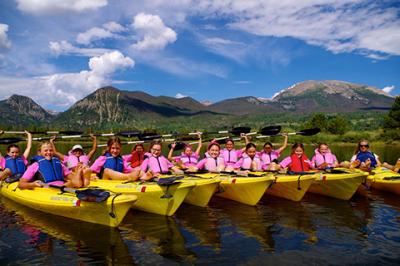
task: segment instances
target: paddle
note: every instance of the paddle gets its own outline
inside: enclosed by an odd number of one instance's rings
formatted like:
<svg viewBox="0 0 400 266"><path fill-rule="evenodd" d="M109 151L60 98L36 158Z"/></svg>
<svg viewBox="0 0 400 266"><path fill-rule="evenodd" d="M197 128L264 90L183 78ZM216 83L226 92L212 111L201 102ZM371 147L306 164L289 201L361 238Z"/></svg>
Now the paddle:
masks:
<svg viewBox="0 0 400 266"><path fill-rule="evenodd" d="M183 177L185 176L170 176L172 177L168 177L162 178L163 177L158 178L157 183L158 185L163 186L167 186L167 188L165 192L160 198L166 198L166 199L174 197L170 194L169 193L169 187L174 184L179 183L175 181L185 178Z"/></svg>
<svg viewBox="0 0 400 266"><path fill-rule="evenodd" d="M287 135L297 135L310 136L318 134L321 130L318 128L312 128L308 129L304 129L297 132L282 133L274 134L269 134L265 131L264 134L261 135L256 137L257 138L263 138L267 137L280 135L281 136L286 134ZM267 134L265 134L266 132Z"/></svg>
<svg viewBox="0 0 400 266"><path fill-rule="evenodd" d="M84 133L81 131L44 131L40 132L29 132L32 134L56 134L73 135L78 135ZM23 131L4 131L4 133L9 134L25 134L25 132Z"/></svg>
<svg viewBox="0 0 400 266"><path fill-rule="evenodd" d="M102 189L95 188L91 188L80 190L64 187L66 186L60 186L50 185L51 188L55 188L59 189L62 193L69 192L67 193L75 194L77 198L83 201L92 202L102 202L107 200L110 196L110 192L107 191Z"/></svg>
<svg viewBox="0 0 400 266"><path fill-rule="evenodd" d="M250 127L235 127L230 130L226 130L210 132L203 132L203 134L232 134L236 136L240 136L243 133L248 133L252 130L251 129ZM187 133L187 135L196 135L199 133L195 132L189 132L191 133ZM182 135L184 135L183 133Z"/></svg>

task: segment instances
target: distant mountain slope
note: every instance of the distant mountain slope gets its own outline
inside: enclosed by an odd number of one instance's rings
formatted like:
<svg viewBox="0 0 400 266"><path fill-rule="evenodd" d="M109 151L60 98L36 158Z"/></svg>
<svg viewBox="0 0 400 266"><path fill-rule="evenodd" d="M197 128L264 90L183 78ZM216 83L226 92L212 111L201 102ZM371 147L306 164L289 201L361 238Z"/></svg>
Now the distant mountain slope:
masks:
<svg viewBox="0 0 400 266"><path fill-rule="evenodd" d="M49 113L45 110L39 105L30 98L28 97L17 95L13 95L7 99L0 102L0 113L1 115L0 124L8 127L13 126L21 126L36 125L42 123L47 123L51 121L54 116Z"/></svg>
<svg viewBox="0 0 400 266"><path fill-rule="evenodd" d="M279 105L273 102L259 101L261 100L251 96L246 97L242 97L224 100L210 105L208 106L209 110L216 112L221 113L236 115L256 114L269 113L273 113L277 112L284 111Z"/></svg>

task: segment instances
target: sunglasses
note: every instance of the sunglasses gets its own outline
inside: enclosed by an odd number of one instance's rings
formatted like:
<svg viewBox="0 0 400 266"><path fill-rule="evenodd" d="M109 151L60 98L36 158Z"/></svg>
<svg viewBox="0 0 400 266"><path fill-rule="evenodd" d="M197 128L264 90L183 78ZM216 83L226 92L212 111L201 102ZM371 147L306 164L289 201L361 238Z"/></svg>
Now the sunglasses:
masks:
<svg viewBox="0 0 400 266"><path fill-rule="evenodd" d="M369 145L367 144L365 145L359 145L359 147L364 147L369 148Z"/></svg>

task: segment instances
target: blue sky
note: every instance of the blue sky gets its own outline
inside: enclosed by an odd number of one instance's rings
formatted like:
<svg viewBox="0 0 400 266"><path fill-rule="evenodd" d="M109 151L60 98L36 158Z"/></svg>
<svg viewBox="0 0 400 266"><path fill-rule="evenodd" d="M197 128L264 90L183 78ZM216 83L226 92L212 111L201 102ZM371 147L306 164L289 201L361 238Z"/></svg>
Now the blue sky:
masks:
<svg viewBox="0 0 400 266"><path fill-rule="evenodd" d="M266 0L262 1L161 0L154 1L68 0L61 1L45 0L1 0L0 5L0 99L5 99L14 94L27 95L46 108L62 111L100 87L110 85L126 90L141 90L153 95L190 96L200 101L209 100L214 102L233 97L248 96L271 98L276 93L296 83L308 80L341 80L378 87L393 95L400 95L400 5L398 1L317 0L313 1Z"/></svg>

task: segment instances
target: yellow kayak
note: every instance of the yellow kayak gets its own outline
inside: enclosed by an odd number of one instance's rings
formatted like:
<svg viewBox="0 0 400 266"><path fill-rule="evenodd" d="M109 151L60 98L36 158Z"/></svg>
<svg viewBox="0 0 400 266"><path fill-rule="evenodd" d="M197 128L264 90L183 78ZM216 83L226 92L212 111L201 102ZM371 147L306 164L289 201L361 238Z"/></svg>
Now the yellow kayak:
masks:
<svg viewBox="0 0 400 266"><path fill-rule="evenodd" d="M124 195L112 194L105 202L92 202L82 201L77 198L75 194L67 193L61 193L59 189L53 188L39 188L22 190L18 188L18 182L10 184L3 182L0 185L1 195L18 203L37 210L52 214L79 220L92 223L100 224L112 227L117 227L124 218L134 201L136 201L137 197L133 195Z"/></svg>
<svg viewBox="0 0 400 266"><path fill-rule="evenodd" d="M366 173L360 170L356 170L343 168L337 168L330 173L319 173L317 178L313 182L310 187L308 191L309 192L326 196L344 200L348 200L354 195L358 188L366 177Z"/></svg>
<svg viewBox="0 0 400 266"><path fill-rule="evenodd" d="M131 206L135 209L138 209L147 212L161 215L172 216L183 202L188 194L195 186L195 182L176 182L175 184L168 186L160 186L155 182L136 182L126 183L126 181L116 180L107 180L98 179L98 180L89 182L91 186L103 188L118 193L137 195L137 201Z"/></svg>
<svg viewBox="0 0 400 266"><path fill-rule="evenodd" d="M253 206L257 204L263 195L274 179L269 175L265 173L262 173L263 176L257 177L245 177L226 175L220 175L219 177L221 180L219 190L216 194L217 196L236 201L245 204Z"/></svg>
<svg viewBox="0 0 400 266"><path fill-rule="evenodd" d="M316 178L316 174L304 175L298 175L278 174L274 174L275 179L271 185L266 192L267 195L271 195L283 198L294 201L300 201L308 190L311 185Z"/></svg>
<svg viewBox="0 0 400 266"><path fill-rule="evenodd" d="M183 182L195 182L196 186L190 191L188 195L183 202L193 205L201 207L207 206L213 195L218 189L218 187L221 182L222 181L218 178L219 174L207 173L205 174L200 174L198 175L194 174L186 176L183 180Z"/></svg>
<svg viewBox="0 0 400 266"><path fill-rule="evenodd" d="M367 181L367 185L375 189L379 190L386 191L400 195L400 174L392 171L388 169L381 167L379 167L372 171L368 176Z"/></svg>

